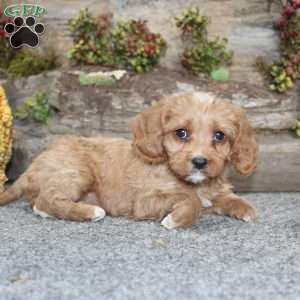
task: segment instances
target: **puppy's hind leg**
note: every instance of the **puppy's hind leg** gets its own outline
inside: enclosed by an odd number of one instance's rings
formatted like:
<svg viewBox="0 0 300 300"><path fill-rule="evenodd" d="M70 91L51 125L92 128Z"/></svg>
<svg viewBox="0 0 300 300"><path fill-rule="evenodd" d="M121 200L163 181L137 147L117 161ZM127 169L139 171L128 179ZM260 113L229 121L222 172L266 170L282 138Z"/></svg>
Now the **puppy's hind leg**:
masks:
<svg viewBox="0 0 300 300"><path fill-rule="evenodd" d="M18 198L20 198L25 191L27 184L27 180L26 173L25 173L10 187L7 190L0 194L0 206L5 205L11 202L18 200Z"/></svg>
<svg viewBox="0 0 300 300"><path fill-rule="evenodd" d="M79 200L81 195L77 187L69 186L67 190L62 189L56 186L55 188L48 188L47 190L41 191L33 206L33 209L35 213L43 217L53 216L62 219L70 220L75 221L97 221L105 217L105 211L101 207L84 203L78 202L74 202Z"/></svg>

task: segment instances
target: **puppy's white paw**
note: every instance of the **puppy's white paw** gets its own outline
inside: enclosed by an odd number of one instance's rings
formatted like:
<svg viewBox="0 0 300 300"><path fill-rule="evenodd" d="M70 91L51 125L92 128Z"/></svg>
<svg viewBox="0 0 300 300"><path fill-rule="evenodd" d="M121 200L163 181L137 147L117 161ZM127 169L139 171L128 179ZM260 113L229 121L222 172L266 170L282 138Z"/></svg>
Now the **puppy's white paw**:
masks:
<svg viewBox="0 0 300 300"><path fill-rule="evenodd" d="M249 222L254 220L255 218L255 216L253 216L249 214L250 215L247 215L243 216L242 220L246 222Z"/></svg>
<svg viewBox="0 0 300 300"><path fill-rule="evenodd" d="M34 214L38 215L43 218L51 218L51 216L45 212L42 211L36 208L35 204L33 207L33 210Z"/></svg>
<svg viewBox="0 0 300 300"><path fill-rule="evenodd" d="M247 204L247 208L244 212L240 217L240 219L244 221L245 222L250 222L256 219L257 216L256 209L251 206L250 204L246 203Z"/></svg>
<svg viewBox="0 0 300 300"><path fill-rule="evenodd" d="M203 207L206 208L212 207L213 205L211 201L205 198L201 198L201 202Z"/></svg>
<svg viewBox="0 0 300 300"><path fill-rule="evenodd" d="M171 229L173 229L177 227L179 225L175 224L177 223L173 221L171 214L169 214L162 220L161 225L170 230Z"/></svg>
<svg viewBox="0 0 300 300"><path fill-rule="evenodd" d="M94 217L92 219L93 222L96 222L104 218L106 214L106 212L100 207L96 207L94 213Z"/></svg>

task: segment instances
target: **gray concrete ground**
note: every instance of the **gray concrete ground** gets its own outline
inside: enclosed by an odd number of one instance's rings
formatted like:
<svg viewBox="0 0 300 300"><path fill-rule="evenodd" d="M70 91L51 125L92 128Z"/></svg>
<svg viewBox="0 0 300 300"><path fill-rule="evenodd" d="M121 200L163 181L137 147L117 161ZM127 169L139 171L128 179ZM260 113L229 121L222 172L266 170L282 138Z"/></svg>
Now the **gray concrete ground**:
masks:
<svg viewBox="0 0 300 300"><path fill-rule="evenodd" d="M258 208L260 219L253 223L246 223L225 217L204 216L199 224L191 229L168 231L155 222L136 222L120 218L107 217L99 223L77 223L51 219L43 219L33 215L27 203L21 202L0 208L0 300L89 299L139 299L181 299L244 299L300 299L300 194L295 193L277 194L250 194L246 195Z"/></svg>

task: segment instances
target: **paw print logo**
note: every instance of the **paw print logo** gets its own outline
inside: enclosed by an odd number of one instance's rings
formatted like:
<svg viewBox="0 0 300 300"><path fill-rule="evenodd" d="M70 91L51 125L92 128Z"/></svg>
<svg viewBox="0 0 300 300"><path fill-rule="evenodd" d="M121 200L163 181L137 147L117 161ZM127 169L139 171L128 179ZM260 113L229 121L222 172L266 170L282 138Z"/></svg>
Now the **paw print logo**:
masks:
<svg viewBox="0 0 300 300"><path fill-rule="evenodd" d="M36 24L36 20L33 16L29 16L25 19L19 16L14 18L13 23L7 23L4 28L5 32L10 36L10 43L13 48L18 48L23 46L34 47L38 46L39 42L39 35L43 34L45 27L41 22Z"/></svg>

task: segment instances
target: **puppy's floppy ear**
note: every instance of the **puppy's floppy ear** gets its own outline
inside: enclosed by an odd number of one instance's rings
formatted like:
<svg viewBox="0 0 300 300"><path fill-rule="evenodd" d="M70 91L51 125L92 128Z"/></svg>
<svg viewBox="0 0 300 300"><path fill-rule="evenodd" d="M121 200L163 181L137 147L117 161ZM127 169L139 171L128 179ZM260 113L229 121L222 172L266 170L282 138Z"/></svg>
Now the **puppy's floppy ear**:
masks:
<svg viewBox="0 0 300 300"><path fill-rule="evenodd" d="M134 149L139 156L146 161L152 163L158 163L166 160L166 156L163 145L163 133L162 122L163 106L160 102L148 108L139 114L129 122L129 127L133 133L134 137L133 145Z"/></svg>
<svg viewBox="0 0 300 300"><path fill-rule="evenodd" d="M236 109L237 123L238 133L233 146L231 154L231 160L233 163L235 169L239 174L247 176L254 172L256 167L256 163L258 147L256 139L255 131L251 126L246 116L245 112L242 109L238 108Z"/></svg>

